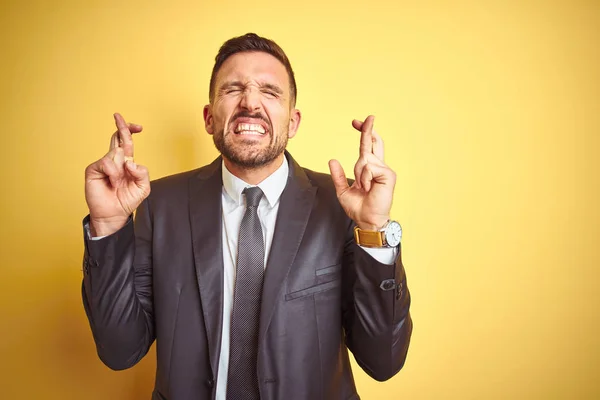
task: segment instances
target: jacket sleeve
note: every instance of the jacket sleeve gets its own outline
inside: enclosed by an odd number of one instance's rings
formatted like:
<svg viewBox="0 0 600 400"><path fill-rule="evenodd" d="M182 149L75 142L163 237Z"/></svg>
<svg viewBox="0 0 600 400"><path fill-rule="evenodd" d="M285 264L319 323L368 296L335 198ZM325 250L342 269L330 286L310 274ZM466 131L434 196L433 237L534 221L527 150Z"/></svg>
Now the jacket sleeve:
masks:
<svg viewBox="0 0 600 400"><path fill-rule="evenodd" d="M91 240L85 235L85 247L83 263L83 275L82 292L83 304L89 321L99 357L112 370L121 370L134 366L148 351L155 338L152 296L152 227L147 198L138 208L135 221L135 228L132 217L120 231L98 240ZM84 220L84 226L89 222L89 215Z"/></svg>
<svg viewBox="0 0 600 400"><path fill-rule="evenodd" d="M368 375L379 381L385 381L394 376L404 365L408 350L412 329L412 322L409 311L410 305L410 296L406 283L405 271L402 263L400 246L394 265L381 264L355 243L352 233L350 233L345 245L343 274L342 311L346 344L354 356L358 364ZM351 232L355 224L351 224Z"/></svg>

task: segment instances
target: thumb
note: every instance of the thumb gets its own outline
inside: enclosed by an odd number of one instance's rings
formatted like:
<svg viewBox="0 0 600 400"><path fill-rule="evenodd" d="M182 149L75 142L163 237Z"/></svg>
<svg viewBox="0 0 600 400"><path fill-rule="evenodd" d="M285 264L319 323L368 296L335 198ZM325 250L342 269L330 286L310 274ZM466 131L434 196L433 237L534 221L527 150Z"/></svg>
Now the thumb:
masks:
<svg viewBox="0 0 600 400"><path fill-rule="evenodd" d="M343 169L339 161L335 160L329 160L329 166L333 183L338 197L340 197L349 187L347 179Z"/></svg>

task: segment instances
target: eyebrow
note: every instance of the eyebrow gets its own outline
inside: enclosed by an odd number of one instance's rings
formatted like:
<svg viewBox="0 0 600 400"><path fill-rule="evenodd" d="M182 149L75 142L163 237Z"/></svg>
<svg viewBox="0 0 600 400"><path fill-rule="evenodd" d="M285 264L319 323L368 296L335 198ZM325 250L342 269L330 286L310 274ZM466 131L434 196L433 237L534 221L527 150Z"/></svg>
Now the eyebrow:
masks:
<svg viewBox="0 0 600 400"><path fill-rule="evenodd" d="M231 81L223 83L220 87L219 90L222 91L228 88L233 87L242 87L244 86L242 82L240 81Z"/></svg>
<svg viewBox="0 0 600 400"><path fill-rule="evenodd" d="M221 85L219 89L221 91L225 90L232 87L237 87L242 88L246 85L240 81L229 81L231 82L226 82ZM277 85L269 83L262 83L259 85L261 89L268 89L273 91L281 95L283 95L283 90Z"/></svg>

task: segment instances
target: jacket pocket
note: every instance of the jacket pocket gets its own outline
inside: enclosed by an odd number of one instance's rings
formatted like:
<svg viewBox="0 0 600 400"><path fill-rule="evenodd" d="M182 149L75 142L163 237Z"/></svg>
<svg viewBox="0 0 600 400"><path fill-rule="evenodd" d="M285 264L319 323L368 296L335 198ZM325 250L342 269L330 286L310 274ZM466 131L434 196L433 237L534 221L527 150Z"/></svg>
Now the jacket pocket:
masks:
<svg viewBox="0 0 600 400"><path fill-rule="evenodd" d="M317 269L315 272L315 284L322 284L334 280L341 279L342 269L342 264L338 264L330 266L323 268Z"/></svg>
<svg viewBox="0 0 600 400"><path fill-rule="evenodd" d="M315 274L317 277L326 275L337 274L341 274L342 264L338 264L330 266L324 268L316 269Z"/></svg>
<svg viewBox="0 0 600 400"><path fill-rule="evenodd" d="M331 280L323 283L317 284L308 288L293 292L285 295L285 300L287 301L292 300L311 295L317 293L332 289L341 286L341 279L334 279L336 280Z"/></svg>

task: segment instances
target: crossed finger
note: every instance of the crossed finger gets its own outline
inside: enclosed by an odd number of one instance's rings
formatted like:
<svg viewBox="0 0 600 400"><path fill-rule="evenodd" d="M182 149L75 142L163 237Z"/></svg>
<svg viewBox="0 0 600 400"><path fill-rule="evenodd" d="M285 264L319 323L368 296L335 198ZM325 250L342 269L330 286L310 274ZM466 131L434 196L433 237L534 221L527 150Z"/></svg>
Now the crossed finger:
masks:
<svg viewBox="0 0 600 400"><path fill-rule="evenodd" d="M115 113L114 116L117 131L112 134L109 151L118 148L122 148L125 161L129 160L133 161L133 144L132 133L137 133L142 131L142 126L137 124L127 124L124 119L119 113Z"/></svg>
<svg viewBox="0 0 600 400"><path fill-rule="evenodd" d="M360 144L360 156L364 156L373 152L373 143L372 134L373 128L374 116L369 115L363 123L360 129L361 133Z"/></svg>
<svg viewBox="0 0 600 400"><path fill-rule="evenodd" d="M359 151L360 156L371 153L375 155L379 160L384 161L384 144L381 137L373 128L374 116L370 116L363 122L355 119L352 123L353 127L361 132L360 153Z"/></svg>

